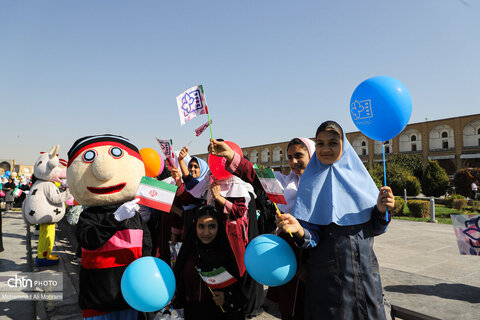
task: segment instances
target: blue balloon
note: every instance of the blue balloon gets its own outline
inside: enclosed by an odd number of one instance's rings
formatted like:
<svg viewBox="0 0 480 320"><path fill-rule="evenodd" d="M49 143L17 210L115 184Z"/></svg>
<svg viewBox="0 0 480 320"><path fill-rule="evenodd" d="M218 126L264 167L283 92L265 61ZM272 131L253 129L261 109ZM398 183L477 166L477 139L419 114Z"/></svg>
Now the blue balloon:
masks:
<svg viewBox="0 0 480 320"><path fill-rule="evenodd" d="M152 312L160 310L170 302L174 295L176 284L173 272L169 265L162 260L154 257L143 257L134 261L127 267L122 276L121 283L121 291L126 302L134 309L144 312Z"/></svg>
<svg viewBox="0 0 480 320"><path fill-rule="evenodd" d="M5 171L5 174L8 178L11 174L11 171L7 171L9 170Z"/></svg>
<svg viewBox="0 0 480 320"><path fill-rule="evenodd" d="M412 103L410 94L407 88L398 80L394 78L386 76L378 76L363 81L355 90L351 98L350 105L350 113L353 121L357 127L363 134L372 139L379 141L387 141L398 135L406 126L410 118L412 111Z"/></svg>
<svg viewBox="0 0 480 320"><path fill-rule="evenodd" d="M280 286L290 281L295 275L297 268L297 264L295 254L286 241L276 235L270 234L265 234L255 237L248 245L245 252L245 265L247 270L251 277L261 284L269 286Z"/></svg>

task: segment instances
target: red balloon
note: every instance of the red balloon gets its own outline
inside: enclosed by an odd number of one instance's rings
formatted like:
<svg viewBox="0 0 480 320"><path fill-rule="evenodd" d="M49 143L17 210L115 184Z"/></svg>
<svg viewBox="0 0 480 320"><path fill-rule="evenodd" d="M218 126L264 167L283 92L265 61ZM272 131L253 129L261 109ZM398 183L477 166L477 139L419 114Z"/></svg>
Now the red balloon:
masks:
<svg viewBox="0 0 480 320"><path fill-rule="evenodd" d="M226 158L225 157L221 157L210 154L208 160L208 162L210 170L215 177L215 178L219 180L228 178L232 176L232 174L225 169ZM238 145L233 142L229 141L224 141L231 149L237 153L242 157L243 157L243 153L241 149Z"/></svg>

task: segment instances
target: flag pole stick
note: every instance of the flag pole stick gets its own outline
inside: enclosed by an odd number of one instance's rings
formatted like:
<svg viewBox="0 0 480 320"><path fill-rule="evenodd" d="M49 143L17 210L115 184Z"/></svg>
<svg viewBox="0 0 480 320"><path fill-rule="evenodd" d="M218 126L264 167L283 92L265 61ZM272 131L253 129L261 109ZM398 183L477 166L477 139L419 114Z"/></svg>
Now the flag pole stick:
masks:
<svg viewBox="0 0 480 320"><path fill-rule="evenodd" d="M282 215L276 204L277 203L274 203L275 207L276 208L278 217L281 218ZM289 229L287 227L287 230L291 237L293 237L293 236Z"/></svg>
<svg viewBox="0 0 480 320"><path fill-rule="evenodd" d="M207 286L210 291L211 292L213 296L215 296L213 290L208 286ZM225 311L221 305L218 307L220 307L223 313L225 313Z"/></svg>

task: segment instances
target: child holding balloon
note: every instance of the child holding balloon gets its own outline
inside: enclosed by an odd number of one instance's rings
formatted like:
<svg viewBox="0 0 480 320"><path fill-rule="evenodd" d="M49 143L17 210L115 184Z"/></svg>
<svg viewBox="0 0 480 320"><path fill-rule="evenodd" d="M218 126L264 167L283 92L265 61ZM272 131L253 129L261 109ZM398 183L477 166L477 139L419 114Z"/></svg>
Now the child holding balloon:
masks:
<svg viewBox="0 0 480 320"><path fill-rule="evenodd" d="M275 177L282 187L284 196L287 200L287 204L278 204L278 208L283 212L293 212L298 185L305 169L315 151L315 146L314 142L307 138L296 137L290 140L287 147L287 153L289 166L291 170L289 174L285 175L275 170L274 173ZM303 268L301 268L297 275L289 282L281 286L269 288L267 298L278 303L281 316L283 320L298 319L303 319L304 315L304 285ZM226 158L226 169L247 182L252 184L255 188L263 189L254 169L255 165L235 152L224 142L212 139L209 151L213 154ZM287 241L294 251L296 256L298 265L302 265L306 261L307 255L303 249L296 247L288 234L285 237L282 233L280 236Z"/></svg>
<svg viewBox="0 0 480 320"><path fill-rule="evenodd" d="M222 216L214 206L204 205L197 209L193 220L194 226L185 237L176 262L174 270L177 284L177 289L173 304L184 308L186 320L193 319L244 319L242 304L242 295L240 291L240 276L235 257L226 234L225 230L222 226Z"/></svg>
<svg viewBox="0 0 480 320"><path fill-rule="evenodd" d="M379 191L363 164L346 138L340 125L333 121L326 121L319 126L316 133L316 157L312 158L303 175L299 187L293 215L285 214L277 220L277 226L285 232L289 231L294 234L299 245L310 249L307 269L305 319L385 319L382 291L378 263L373 250L373 237L386 231L390 217L385 215L386 209L394 208L394 197L390 187L382 187Z"/></svg>

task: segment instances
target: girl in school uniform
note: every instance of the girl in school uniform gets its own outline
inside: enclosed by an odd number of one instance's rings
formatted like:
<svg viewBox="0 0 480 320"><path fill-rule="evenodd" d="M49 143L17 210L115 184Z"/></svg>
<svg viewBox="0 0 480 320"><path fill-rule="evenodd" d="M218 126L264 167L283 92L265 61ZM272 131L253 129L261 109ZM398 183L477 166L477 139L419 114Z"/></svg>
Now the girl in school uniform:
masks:
<svg viewBox="0 0 480 320"><path fill-rule="evenodd" d="M309 258L307 262L307 274L305 302L305 319L385 319L382 291L378 264L373 248L373 237L386 231L390 218L390 214L386 215L386 209L391 210L394 206L394 196L389 186L378 189L361 161L346 138L340 125L333 121L326 121L319 126L316 133L316 156L311 159L300 181L293 215L285 214L277 220L277 225L285 232L289 231L294 234L298 245L309 249Z"/></svg>
<svg viewBox="0 0 480 320"><path fill-rule="evenodd" d="M287 204L278 204L278 207L281 212L291 213L293 210L298 187L300 180L311 158L315 153L315 143L308 138L296 137L289 141L287 148L287 154L289 166L291 170L289 174L285 175L278 171L274 171L275 178L278 180L283 190L283 194L287 201ZM304 268L299 268L297 275L288 283L278 287L270 287L268 290L267 298L272 301L277 303L280 311L282 320L299 320L304 318L304 297L305 287ZM230 172L261 190L263 189L254 169L254 164L242 157L231 149L228 145L221 141L215 140L211 140L210 152L214 155L226 157L226 169ZM294 251L297 259L297 263L300 267L307 259L307 255L302 248L298 248L288 234L281 234L280 236L287 241Z"/></svg>

